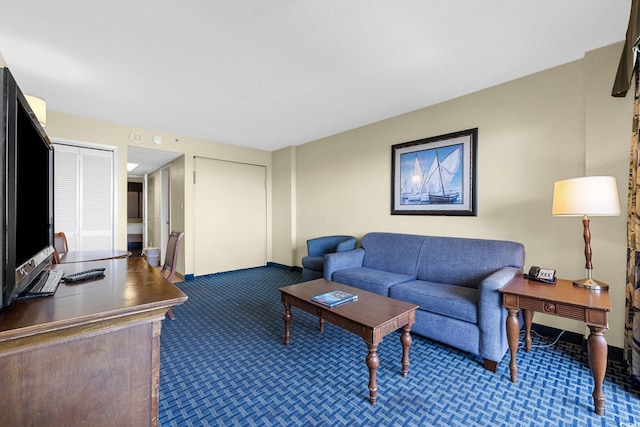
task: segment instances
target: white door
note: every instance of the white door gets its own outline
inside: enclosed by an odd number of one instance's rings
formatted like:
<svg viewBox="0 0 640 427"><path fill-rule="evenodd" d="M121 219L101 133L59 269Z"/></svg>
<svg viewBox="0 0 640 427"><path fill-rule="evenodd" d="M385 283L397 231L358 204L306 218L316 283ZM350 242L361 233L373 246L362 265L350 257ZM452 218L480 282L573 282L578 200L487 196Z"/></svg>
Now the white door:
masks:
<svg viewBox="0 0 640 427"><path fill-rule="evenodd" d="M194 275L201 275L266 265L267 224L266 207L266 167L197 157L194 160L194 200L195 204L194 221Z"/></svg>
<svg viewBox="0 0 640 427"><path fill-rule="evenodd" d="M70 251L113 249L114 223L113 209L114 205L114 194L113 151L66 145L56 143L54 147L54 166L55 170L54 183L54 199L55 205L54 216L56 232L64 232L67 238Z"/></svg>
<svg viewBox="0 0 640 427"><path fill-rule="evenodd" d="M159 261L163 262L165 258L165 254L168 241L170 222L170 166L167 166L146 176L145 204L147 207L146 211L145 228L146 242L145 247L155 247L160 249L161 256Z"/></svg>

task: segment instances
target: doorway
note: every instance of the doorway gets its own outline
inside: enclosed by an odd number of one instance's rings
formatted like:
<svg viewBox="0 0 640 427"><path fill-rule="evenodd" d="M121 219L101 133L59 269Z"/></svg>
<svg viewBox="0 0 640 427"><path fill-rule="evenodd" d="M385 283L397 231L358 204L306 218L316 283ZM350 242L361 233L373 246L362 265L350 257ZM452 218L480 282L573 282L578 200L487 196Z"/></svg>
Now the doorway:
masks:
<svg viewBox="0 0 640 427"><path fill-rule="evenodd" d="M138 257L142 255L142 251L144 239L143 222L144 215L143 214L144 188L142 179L128 178L127 189L128 187L127 200L127 250L131 252L133 257Z"/></svg>
<svg viewBox="0 0 640 427"><path fill-rule="evenodd" d="M184 203L184 180L179 178L185 174L179 172L184 170L184 155L180 153L129 146L128 151L128 186L135 185L141 187L141 192L128 198L128 211L135 212L131 204L136 203L139 210L139 218L128 216L128 245L133 243L141 249L147 247L155 247L160 248L160 261L163 260L170 229L184 230L184 215L173 214L177 209L181 209ZM184 261L179 261L179 270L184 265ZM132 251L135 255L140 251ZM184 259L181 253L180 258ZM172 174L173 169L176 173Z"/></svg>

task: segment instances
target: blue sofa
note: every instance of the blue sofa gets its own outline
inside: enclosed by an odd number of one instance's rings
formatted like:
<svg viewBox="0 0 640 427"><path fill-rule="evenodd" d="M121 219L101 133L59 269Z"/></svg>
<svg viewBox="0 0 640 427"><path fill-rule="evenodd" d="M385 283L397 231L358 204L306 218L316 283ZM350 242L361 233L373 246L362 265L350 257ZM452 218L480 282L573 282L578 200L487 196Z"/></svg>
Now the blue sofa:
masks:
<svg viewBox="0 0 640 427"><path fill-rule="evenodd" d="M503 307L499 289L521 271L524 264L524 247L520 243L505 241L374 232L364 235L360 249L325 255L323 278L419 305L412 332L480 356L484 359L484 367L494 372L508 349L505 324L507 312Z"/></svg>

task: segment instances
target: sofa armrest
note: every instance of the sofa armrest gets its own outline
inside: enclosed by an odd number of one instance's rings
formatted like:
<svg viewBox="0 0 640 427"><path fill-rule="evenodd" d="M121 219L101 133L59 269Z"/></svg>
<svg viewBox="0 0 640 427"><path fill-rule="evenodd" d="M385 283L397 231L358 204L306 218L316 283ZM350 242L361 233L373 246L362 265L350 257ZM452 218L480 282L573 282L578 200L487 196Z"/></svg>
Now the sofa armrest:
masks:
<svg viewBox="0 0 640 427"><path fill-rule="evenodd" d="M505 267L489 275L479 284L478 291L478 326L480 330L480 341L479 346L480 354L491 360L499 362L502 357L507 346L506 331L506 318L507 310L503 307L502 294L498 291L518 274L522 272L520 269L512 267Z"/></svg>
<svg viewBox="0 0 640 427"><path fill-rule="evenodd" d="M364 258L364 249L355 249L352 250L327 254L324 257L324 278L327 280L331 280L332 276L335 271L341 270L349 268L362 267Z"/></svg>

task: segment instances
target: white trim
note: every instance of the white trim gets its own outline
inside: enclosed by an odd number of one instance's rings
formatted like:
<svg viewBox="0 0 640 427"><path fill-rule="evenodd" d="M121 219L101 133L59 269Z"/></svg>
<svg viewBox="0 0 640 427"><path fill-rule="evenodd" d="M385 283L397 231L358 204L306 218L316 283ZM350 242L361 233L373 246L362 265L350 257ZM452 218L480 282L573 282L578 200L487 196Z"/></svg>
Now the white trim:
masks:
<svg viewBox="0 0 640 427"><path fill-rule="evenodd" d="M53 144L58 144L67 145L84 148L97 149L109 151L117 152L118 148L117 146L81 141L67 139L61 138L49 138Z"/></svg>

